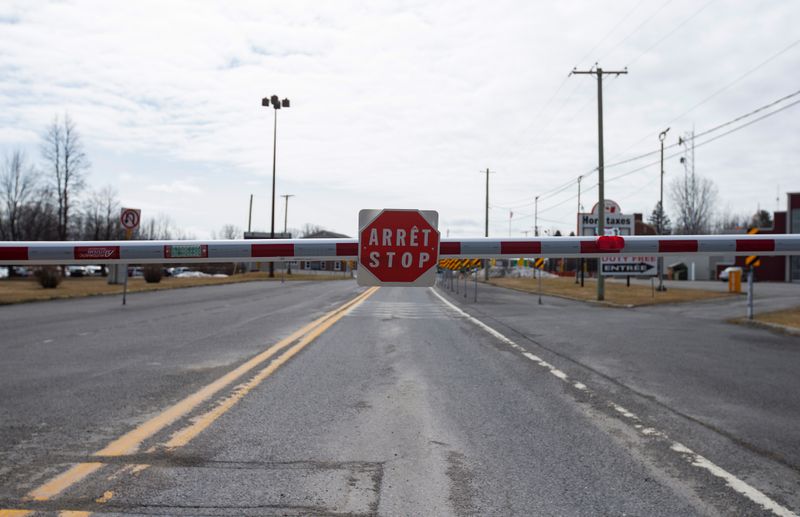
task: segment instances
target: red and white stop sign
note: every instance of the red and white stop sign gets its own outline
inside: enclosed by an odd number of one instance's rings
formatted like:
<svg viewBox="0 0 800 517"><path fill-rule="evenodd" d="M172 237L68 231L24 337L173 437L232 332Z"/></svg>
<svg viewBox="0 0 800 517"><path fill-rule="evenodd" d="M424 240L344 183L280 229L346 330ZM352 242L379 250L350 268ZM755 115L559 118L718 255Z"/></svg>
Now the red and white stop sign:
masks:
<svg viewBox="0 0 800 517"><path fill-rule="evenodd" d="M359 285L432 286L435 280L439 251L438 213L434 211L391 209L383 210L360 210L359 215L359 258L358 281Z"/></svg>

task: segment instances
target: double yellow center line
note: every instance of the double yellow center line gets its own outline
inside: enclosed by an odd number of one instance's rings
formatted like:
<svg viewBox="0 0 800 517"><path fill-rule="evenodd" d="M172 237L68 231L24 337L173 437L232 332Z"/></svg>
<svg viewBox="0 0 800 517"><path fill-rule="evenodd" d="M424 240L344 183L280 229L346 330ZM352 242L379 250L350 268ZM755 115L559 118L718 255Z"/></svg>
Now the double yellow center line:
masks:
<svg viewBox="0 0 800 517"><path fill-rule="evenodd" d="M289 348L248 380L237 386L233 393L221 401L211 410L193 419L189 425L174 434L164 446L173 449L187 444L233 406L255 387L348 313L375 293L378 288L372 287L351 300L311 322L213 382L181 400L154 417L114 440L93 455L99 457L128 455L137 452L144 441L171 425L241 377L253 371L285 348ZM76 464L66 471L31 491L25 499L37 501L47 501L77 483L102 467L104 463L99 461ZM27 515L24 510L0 510L0 515Z"/></svg>

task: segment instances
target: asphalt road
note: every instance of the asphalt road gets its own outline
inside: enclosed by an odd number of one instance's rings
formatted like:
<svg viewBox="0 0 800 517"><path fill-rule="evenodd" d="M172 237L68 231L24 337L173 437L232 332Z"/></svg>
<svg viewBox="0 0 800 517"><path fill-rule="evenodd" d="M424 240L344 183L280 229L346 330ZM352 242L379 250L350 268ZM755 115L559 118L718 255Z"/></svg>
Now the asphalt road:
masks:
<svg viewBox="0 0 800 517"><path fill-rule="evenodd" d="M724 323L718 302L632 310L613 309L548 298L540 307L531 295L483 286L476 304L443 289L401 288L366 290L349 281L318 283L252 283L131 295L124 309L109 297L0 307L0 508L43 513L86 511L108 514L228 515L789 515L800 510L800 339Z"/></svg>

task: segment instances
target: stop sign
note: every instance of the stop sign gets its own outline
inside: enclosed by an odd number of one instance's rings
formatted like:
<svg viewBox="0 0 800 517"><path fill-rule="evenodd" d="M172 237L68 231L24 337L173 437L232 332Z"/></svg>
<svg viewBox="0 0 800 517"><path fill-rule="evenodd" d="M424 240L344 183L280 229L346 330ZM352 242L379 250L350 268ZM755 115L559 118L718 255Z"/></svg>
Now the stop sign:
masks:
<svg viewBox="0 0 800 517"><path fill-rule="evenodd" d="M391 209L383 210L360 210L359 215L359 258L358 281L359 285L432 286L435 280L439 251L438 213L434 211Z"/></svg>

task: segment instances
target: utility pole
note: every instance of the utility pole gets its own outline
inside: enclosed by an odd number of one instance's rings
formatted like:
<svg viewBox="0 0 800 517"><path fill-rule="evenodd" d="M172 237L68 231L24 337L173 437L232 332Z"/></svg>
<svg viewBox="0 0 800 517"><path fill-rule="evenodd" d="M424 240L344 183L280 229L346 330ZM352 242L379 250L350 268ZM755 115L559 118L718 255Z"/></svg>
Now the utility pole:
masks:
<svg viewBox="0 0 800 517"><path fill-rule="evenodd" d="M576 236L580 236L580 221L579 221L581 210L581 187L582 175L579 175L577 179L578 193L578 201L576 221ZM579 281L579 276L583 268L583 259L579 257L576 261L576 270L575 283L577 284Z"/></svg>
<svg viewBox="0 0 800 517"><path fill-rule="evenodd" d="M287 222L288 224L288 202L290 197L294 197L294 195L281 195L285 201L285 207L284 230L284 235L288 233ZM287 275L292 275L291 268L291 261L286 261L286 269Z"/></svg>
<svg viewBox="0 0 800 517"><path fill-rule="evenodd" d="M664 169L664 142L666 135L670 129L669 127L659 134L660 148L660 195L658 221L658 234L663 235L663 220L664 216L663 201ZM664 266L664 260L663 255L657 258L659 283L657 291L662 292L666 290L663 284Z"/></svg>
<svg viewBox="0 0 800 517"><path fill-rule="evenodd" d="M283 197L285 201L285 208L284 229L284 234L288 234L287 222L288 224L288 204L289 198L294 197L296 196L294 195L289 194L285 195L281 195L281 197Z"/></svg>
<svg viewBox="0 0 800 517"><path fill-rule="evenodd" d="M248 222L248 232L251 232L252 213L253 201L253 194L251 194L250 197L249 209Z"/></svg>
<svg viewBox="0 0 800 517"><path fill-rule="evenodd" d="M489 174L491 173L489 167L485 171L486 177L485 196L485 237L489 237ZM487 281L489 280L489 261L486 259L483 260L484 274L484 280ZM481 171L482 175L484 171Z"/></svg>
<svg viewBox="0 0 800 517"><path fill-rule="evenodd" d="M539 236L538 223L538 201L539 197L538 194L535 198L534 222L534 236Z"/></svg>
<svg viewBox="0 0 800 517"><path fill-rule="evenodd" d="M598 185L598 236L603 236L605 232L604 177L604 153L603 130L602 79L604 75L616 75L627 74L627 69L619 71L604 71L601 67L597 67L593 70L579 71L574 68L570 75L594 75L597 77L598 119L598 156L599 160L598 167L599 178ZM601 264L601 259L598 259L597 278L597 300L601 301L604 300L604 279L602 275Z"/></svg>

